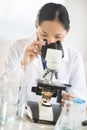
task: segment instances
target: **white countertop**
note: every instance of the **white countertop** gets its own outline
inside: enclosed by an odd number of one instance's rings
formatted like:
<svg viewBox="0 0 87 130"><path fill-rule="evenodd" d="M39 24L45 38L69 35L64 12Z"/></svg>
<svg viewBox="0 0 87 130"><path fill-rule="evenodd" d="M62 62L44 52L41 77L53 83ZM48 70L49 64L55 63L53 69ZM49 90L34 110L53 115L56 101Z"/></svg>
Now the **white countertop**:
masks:
<svg viewBox="0 0 87 130"><path fill-rule="evenodd" d="M24 120L19 119L21 120L16 119L15 120L4 124L5 125L0 125L0 130L54 130L54 125L52 125L37 123L32 122L28 119ZM87 130L87 126L79 128L76 130Z"/></svg>
<svg viewBox="0 0 87 130"><path fill-rule="evenodd" d="M36 123L32 122L27 119L28 120L23 120L19 119L21 120L15 120L7 123L3 125L0 125L0 130L54 130L54 125L50 125L46 124ZM82 127L76 130L87 130L87 126L83 127Z"/></svg>
<svg viewBox="0 0 87 130"><path fill-rule="evenodd" d="M0 125L0 130L54 130L54 125L49 125L45 124L35 123L32 122L27 119L28 120L16 120L3 124L5 125Z"/></svg>

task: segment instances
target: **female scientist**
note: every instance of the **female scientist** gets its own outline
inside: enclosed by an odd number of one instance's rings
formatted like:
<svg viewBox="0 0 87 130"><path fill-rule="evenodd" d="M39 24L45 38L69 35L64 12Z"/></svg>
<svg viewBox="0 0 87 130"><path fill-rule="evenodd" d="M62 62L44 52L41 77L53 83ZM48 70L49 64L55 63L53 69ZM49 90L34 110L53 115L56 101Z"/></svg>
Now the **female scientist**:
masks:
<svg viewBox="0 0 87 130"><path fill-rule="evenodd" d="M60 69L58 73L58 80L60 80L60 82L65 84L69 84L72 86L69 90L69 93L63 95L63 100L66 99L72 99L73 97L77 97L82 99L86 99L87 95L86 97L87 90L86 92L86 85L84 71L82 56L81 57L80 53L70 47L68 47L62 43L65 37L69 31L70 27L70 24L69 15L66 9L63 5L55 3L48 3L42 6L42 7L38 12L37 17L35 22L36 28L36 32L30 38L22 39L17 41L13 44L11 46L9 49L6 60L5 65L5 72L8 74L14 75L16 81L18 80L20 76L22 71L20 70L24 70L24 81L27 87L27 91L26 95L27 95L29 100L38 100L39 96L35 95L35 93L31 92L31 88L32 86L36 86L36 80L42 77L43 77L43 70L44 72L43 64L41 59L41 55L40 51L42 47L45 43L44 44L44 39L47 39L48 43L48 44L53 43L54 43L57 41L61 41L63 48L64 52L64 56L62 59L62 64Z"/></svg>

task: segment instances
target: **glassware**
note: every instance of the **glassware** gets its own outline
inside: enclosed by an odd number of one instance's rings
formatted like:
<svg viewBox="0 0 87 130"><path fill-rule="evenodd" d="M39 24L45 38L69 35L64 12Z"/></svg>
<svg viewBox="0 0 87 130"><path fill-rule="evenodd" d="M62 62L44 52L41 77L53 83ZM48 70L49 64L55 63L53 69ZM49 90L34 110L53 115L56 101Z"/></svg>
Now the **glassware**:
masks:
<svg viewBox="0 0 87 130"><path fill-rule="evenodd" d="M26 79L25 81L26 77L24 71L24 66L22 66L21 74L20 85L18 95L18 102L17 107L16 116L21 119L25 119L25 109L27 105L25 104L27 104L26 95L26 85L27 87L26 83Z"/></svg>
<svg viewBox="0 0 87 130"><path fill-rule="evenodd" d="M55 130L74 130L78 128L80 128L82 121L84 113L84 105L85 101L80 99L75 99L71 101L66 101L61 113L59 118L55 126Z"/></svg>
<svg viewBox="0 0 87 130"><path fill-rule="evenodd" d="M17 97L18 99L17 95L18 91L17 93L16 86L17 88L15 81L10 77L7 75L3 75L3 78L0 78L0 89L1 87L0 96L0 123L3 124L9 121L11 121L15 119L16 115L17 103L18 100Z"/></svg>
<svg viewBox="0 0 87 130"><path fill-rule="evenodd" d="M25 108L26 104L25 106L26 102L25 97L25 92L26 88L25 90L25 84L24 86L20 86L19 91L18 99L17 110L16 114L17 116L18 117L22 119L24 118L25 112Z"/></svg>

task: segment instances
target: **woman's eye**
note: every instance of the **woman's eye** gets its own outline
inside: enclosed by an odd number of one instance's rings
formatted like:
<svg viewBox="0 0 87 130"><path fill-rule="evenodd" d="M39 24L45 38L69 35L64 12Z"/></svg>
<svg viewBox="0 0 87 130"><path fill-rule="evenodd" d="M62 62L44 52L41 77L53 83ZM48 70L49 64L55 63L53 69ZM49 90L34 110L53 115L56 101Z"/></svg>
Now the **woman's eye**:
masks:
<svg viewBox="0 0 87 130"><path fill-rule="evenodd" d="M56 36L54 37L57 39L61 38L62 37Z"/></svg>
<svg viewBox="0 0 87 130"><path fill-rule="evenodd" d="M44 37L49 37L47 35L43 34L41 35Z"/></svg>

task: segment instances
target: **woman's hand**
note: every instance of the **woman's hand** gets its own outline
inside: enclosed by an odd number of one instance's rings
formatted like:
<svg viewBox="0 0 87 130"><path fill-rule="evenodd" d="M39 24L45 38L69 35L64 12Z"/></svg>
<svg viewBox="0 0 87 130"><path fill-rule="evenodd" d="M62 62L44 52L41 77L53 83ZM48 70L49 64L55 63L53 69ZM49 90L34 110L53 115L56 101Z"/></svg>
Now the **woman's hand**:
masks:
<svg viewBox="0 0 87 130"><path fill-rule="evenodd" d="M74 97L74 96L68 93L63 93L62 95L62 99L60 104L62 105L60 106L64 106L65 101L67 100L71 100L76 97Z"/></svg>
<svg viewBox="0 0 87 130"><path fill-rule="evenodd" d="M24 52L24 56L22 62L21 63L22 65L26 65L30 63L34 60L34 58L38 56L38 54L40 54L41 47L44 45L44 41L34 41L33 43L26 48Z"/></svg>

